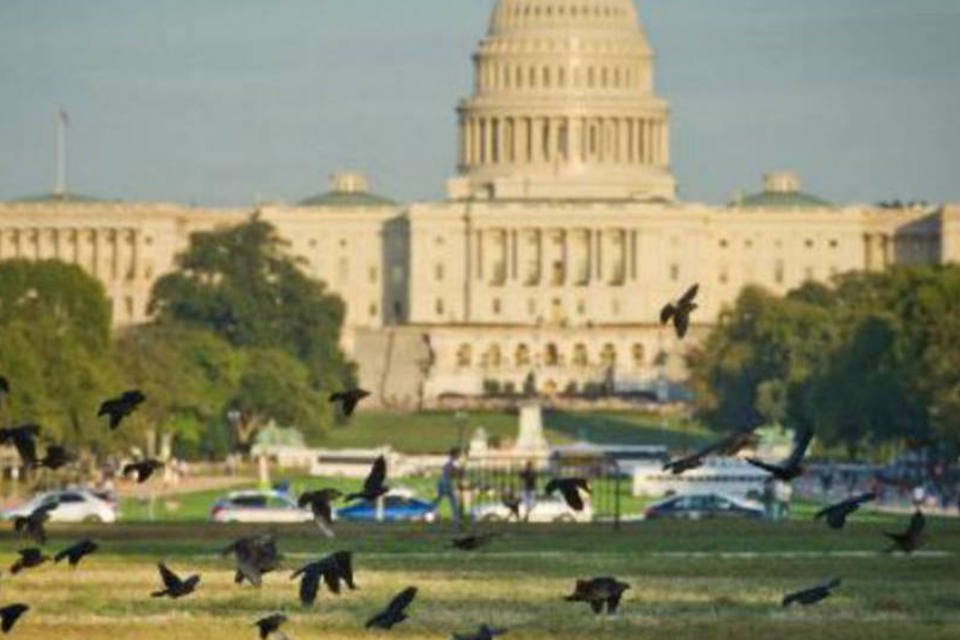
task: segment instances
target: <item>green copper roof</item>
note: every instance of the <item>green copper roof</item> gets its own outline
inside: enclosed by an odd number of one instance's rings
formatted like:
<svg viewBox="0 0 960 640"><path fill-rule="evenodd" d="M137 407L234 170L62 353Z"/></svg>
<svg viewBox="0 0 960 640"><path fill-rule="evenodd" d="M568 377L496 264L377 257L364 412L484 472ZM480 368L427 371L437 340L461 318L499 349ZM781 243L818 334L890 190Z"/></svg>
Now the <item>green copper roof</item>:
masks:
<svg viewBox="0 0 960 640"><path fill-rule="evenodd" d="M68 192L63 193L49 193L31 196L23 197L12 200L12 202L25 203L52 203L56 202L71 203L88 203L103 202L106 200L89 196Z"/></svg>
<svg viewBox="0 0 960 640"><path fill-rule="evenodd" d="M388 198L371 193L363 192L330 191L326 193L308 198L297 204L302 207L341 207L345 208L356 207L384 207L395 206L396 202Z"/></svg>
<svg viewBox="0 0 960 640"><path fill-rule="evenodd" d="M796 208L833 208L833 204L816 196L803 192L762 192L744 197L742 201L730 203L732 207L751 208L791 209Z"/></svg>

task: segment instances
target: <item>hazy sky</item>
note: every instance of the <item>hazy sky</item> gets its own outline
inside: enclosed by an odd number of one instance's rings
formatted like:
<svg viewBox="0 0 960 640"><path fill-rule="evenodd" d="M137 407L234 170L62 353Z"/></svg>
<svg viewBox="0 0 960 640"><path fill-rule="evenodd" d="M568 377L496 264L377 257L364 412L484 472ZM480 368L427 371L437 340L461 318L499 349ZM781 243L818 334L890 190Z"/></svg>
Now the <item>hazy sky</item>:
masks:
<svg viewBox="0 0 960 640"><path fill-rule="evenodd" d="M257 198L293 201L327 189L327 174L344 167L367 171L377 191L401 200L438 198L454 167L454 104L470 90L470 55L486 27L491 0L0 0L0 199L50 191L54 176L54 114L61 104L71 115L70 186L78 192L112 198L245 205ZM657 91L672 104L672 162L684 199L723 203L739 188L755 191L764 170L795 168L807 189L841 203L895 198L960 201L960 0L641 0L641 17L657 55Z"/></svg>

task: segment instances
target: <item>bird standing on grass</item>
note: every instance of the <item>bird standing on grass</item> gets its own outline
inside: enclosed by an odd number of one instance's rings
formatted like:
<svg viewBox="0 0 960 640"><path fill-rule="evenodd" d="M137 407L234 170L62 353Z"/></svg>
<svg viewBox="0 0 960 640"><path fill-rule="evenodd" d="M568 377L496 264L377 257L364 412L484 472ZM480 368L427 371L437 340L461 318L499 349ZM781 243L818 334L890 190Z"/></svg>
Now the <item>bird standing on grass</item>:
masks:
<svg viewBox="0 0 960 640"><path fill-rule="evenodd" d="M625 591L631 586L612 577L598 577L588 580L576 580L574 593L565 597L565 600L573 602L585 602L589 603L594 613L599 615L602 611L605 603L609 614L614 614L617 609Z"/></svg>
<svg viewBox="0 0 960 640"><path fill-rule="evenodd" d="M452 539L452 546L458 549L468 551L476 550L492 541L498 534L496 533L478 533L474 534L469 534Z"/></svg>
<svg viewBox="0 0 960 640"><path fill-rule="evenodd" d="M347 502L358 499L361 499L372 502L389 491L389 487L384 484L386 477L386 462L384 456L380 455L374 462L368 475L365 480L363 490L360 492L348 495L344 498Z"/></svg>
<svg viewBox="0 0 960 640"><path fill-rule="evenodd" d="M786 607L795 602L805 606L817 603L825 599L831 595L832 590L841 584L841 579L832 579L817 586L785 595L782 601L782 606Z"/></svg>
<svg viewBox="0 0 960 640"><path fill-rule="evenodd" d="M585 505L580 491L590 494L590 488L586 479L577 477L571 478L555 478L550 480L545 487L545 491L547 495L551 495L554 491L559 490L567 504L570 508L578 512L582 511Z"/></svg>
<svg viewBox="0 0 960 640"><path fill-rule="evenodd" d="M253 624L258 627L261 640L265 640L271 633L278 632L281 625L287 621L287 618L284 614L276 613L260 619Z"/></svg>
<svg viewBox="0 0 960 640"><path fill-rule="evenodd" d="M97 551L99 547L95 542L89 539L85 539L55 554L53 562L58 563L66 557L69 563L72 568L76 568L82 558Z"/></svg>
<svg viewBox="0 0 960 640"><path fill-rule="evenodd" d="M778 464L766 463L754 458L745 459L749 464L767 471L780 481L788 482L804 473L804 468L801 464L813 435L811 430L804 430L796 437L793 450L787 459Z"/></svg>
<svg viewBox="0 0 960 640"><path fill-rule="evenodd" d="M902 533L894 533L884 532L884 535L893 540L893 545L885 551L888 553L899 550L907 554L909 554L924 544L925 540L924 531L926 522L923 514L918 508L914 513L906 530Z"/></svg>
<svg viewBox="0 0 960 640"><path fill-rule="evenodd" d="M334 393L329 396L329 402L337 404L344 416L349 417L352 415L358 403L363 399L371 395L368 391L358 388Z"/></svg>
<svg viewBox="0 0 960 640"><path fill-rule="evenodd" d="M665 325L672 321L676 334L679 339L683 339L687 333L690 321L690 315L697 307L694 301L699 289L699 284L694 284L674 303L669 303L664 306L661 311L660 318L661 325Z"/></svg>
<svg viewBox="0 0 960 640"><path fill-rule="evenodd" d="M413 601L418 591L416 587L411 586L405 589L394 597L388 604L386 608L376 614L366 622L365 628L375 628L389 630L395 625L407 619L406 609Z"/></svg>
<svg viewBox="0 0 960 640"><path fill-rule="evenodd" d="M200 575L192 575L184 580L168 568L163 562L157 564L164 587L162 590L151 593L151 597L159 597L168 596L173 599L176 599L189 594L195 590L200 580Z"/></svg>
<svg viewBox="0 0 960 640"><path fill-rule="evenodd" d="M10 631L22 615L29 610L29 606L22 603L17 603L5 606L0 609L0 631L6 634Z"/></svg>
<svg viewBox="0 0 960 640"><path fill-rule="evenodd" d="M840 502L823 508L815 514L814 519L825 518L828 525L834 529L842 529L845 525L847 516L858 510L861 504L874 500L877 497L875 493L870 492L861 494Z"/></svg>
<svg viewBox="0 0 960 640"><path fill-rule="evenodd" d="M486 625L481 625L476 632L472 633L461 634L455 633L451 635L451 640L491 640L496 636L502 635L507 633L507 630L503 628L492 628Z"/></svg>
<svg viewBox="0 0 960 640"><path fill-rule="evenodd" d="M100 417L105 415L109 416L109 425L111 429L116 429L125 417L131 415L140 404L146 400L146 396L138 390L129 390L124 392L118 397L109 399L101 403L97 416Z"/></svg>

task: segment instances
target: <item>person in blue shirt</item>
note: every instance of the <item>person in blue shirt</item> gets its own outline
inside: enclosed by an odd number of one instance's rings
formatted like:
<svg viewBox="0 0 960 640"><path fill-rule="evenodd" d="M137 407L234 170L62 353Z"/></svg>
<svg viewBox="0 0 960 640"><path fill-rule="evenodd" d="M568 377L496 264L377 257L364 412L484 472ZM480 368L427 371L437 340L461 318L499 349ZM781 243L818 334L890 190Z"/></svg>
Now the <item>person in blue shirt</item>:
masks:
<svg viewBox="0 0 960 640"><path fill-rule="evenodd" d="M457 488L457 483L462 473L459 463L460 451L458 448L451 448L448 453L448 458L441 470L441 474L437 484L437 497L434 503L435 507L439 507L440 502L445 498L448 500L454 522L459 524L460 520L460 512L459 503L456 492Z"/></svg>

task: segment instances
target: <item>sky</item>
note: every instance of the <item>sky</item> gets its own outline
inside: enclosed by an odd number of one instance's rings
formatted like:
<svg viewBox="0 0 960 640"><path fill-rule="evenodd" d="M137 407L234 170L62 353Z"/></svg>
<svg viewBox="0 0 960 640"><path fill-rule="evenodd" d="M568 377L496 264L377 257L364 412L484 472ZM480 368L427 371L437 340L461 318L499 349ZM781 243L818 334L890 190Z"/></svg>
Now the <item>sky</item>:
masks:
<svg viewBox="0 0 960 640"><path fill-rule="evenodd" d="M329 173L347 168L366 172L375 191L402 201L440 199L454 166L456 101L471 91L471 54L486 28L493 0L0 0L0 200L51 191L55 176L55 115L62 106L70 116L70 191L101 197L218 206L247 206L257 201L294 201L327 190ZM806 190L841 203L900 199L960 202L960 0L639 0L641 21L656 52L656 91L671 103L672 166L682 199L721 204L739 190L757 191L762 173L780 168L798 171Z"/></svg>

